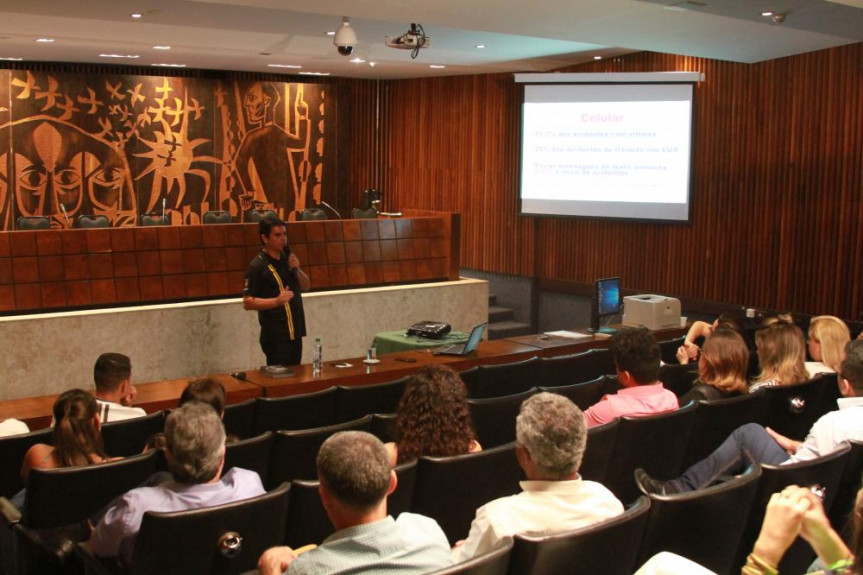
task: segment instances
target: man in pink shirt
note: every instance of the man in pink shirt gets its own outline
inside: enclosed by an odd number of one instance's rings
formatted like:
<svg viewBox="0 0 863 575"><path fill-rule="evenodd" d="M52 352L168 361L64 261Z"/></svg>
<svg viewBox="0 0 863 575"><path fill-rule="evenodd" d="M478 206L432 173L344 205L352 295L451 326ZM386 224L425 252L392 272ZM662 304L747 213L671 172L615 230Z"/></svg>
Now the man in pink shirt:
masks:
<svg viewBox="0 0 863 575"><path fill-rule="evenodd" d="M659 380L660 366L660 348L650 331L642 327L621 329L612 337L609 347L615 362L617 378L622 388L617 394L607 395L585 412L585 417L588 427L598 426L623 416L638 416L649 415L676 410L679 403L675 394L665 389Z"/></svg>

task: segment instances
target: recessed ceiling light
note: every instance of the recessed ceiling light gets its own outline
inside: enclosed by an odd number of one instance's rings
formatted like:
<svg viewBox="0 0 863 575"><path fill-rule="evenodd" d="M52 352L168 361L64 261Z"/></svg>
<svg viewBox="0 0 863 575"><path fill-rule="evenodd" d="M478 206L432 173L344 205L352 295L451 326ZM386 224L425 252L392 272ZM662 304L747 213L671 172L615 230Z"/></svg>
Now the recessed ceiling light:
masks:
<svg viewBox="0 0 863 575"><path fill-rule="evenodd" d="M315 76L329 76L330 74L329 72L323 73L325 72L299 72L300 75Z"/></svg>
<svg viewBox="0 0 863 575"><path fill-rule="evenodd" d="M603 56L597 55L592 58L595 60L601 60Z"/></svg>
<svg viewBox="0 0 863 575"><path fill-rule="evenodd" d="M186 66L185 64L181 64L161 63L155 63L151 65L153 66L160 67L181 68L185 68Z"/></svg>
<svg viewBox="0 0 863 575"><path fill-rule="evenodd" d="M143 14L141 13L132 13L131 16L134 19L139 19L143 17Z"/></svg>
<svg viewBox="0 0 863 575"><path fill-rule="evenodd" d="M269 64L266 66L273 68L280 68L299 69L303 67L300 65L284 64Z"/></svg>
<svg viewBox="0 0 863 575"><path fill-rule="evenodd" d="M0 57L0 61L23 61L23 58L11 57Z"/></svg>
<svg viewBox="0 0 863 575"><path fill-rule="evenodd" d="M370 67L374 67L376 66L376 62L372 61L371 61L368 63Z"/></svg>
<svg viewBox="0 0 863 575"><path fill-rule="evenodd" d="M429 67L433 69L443 69L447 66L443 65L437 65L433 64L429 66Z"/></svg>
<svg viewBox="0 0 863 575"><path fill-rule="evenodd" d="M139 55L133 54L126 54L128 55L121 54L103 53L98 55L99 57L108 58L122 58L135 59L139 58Z"/></svg>
<svg viewBox="0 0 863 575"><path fill-rule="evenodd" d="M761 11L761 16L765 17L769 17L774 15L774 12L772 11L763 11L762 13Z"/></svg>
<svg viewBox="0 0 863 575"><path fill-rule="evenodd" d="M167 45L155 45L154 44L153 49L158 50L171 50L171 46Z"/></svg>
<svg viewBox="0 0 863 575"><path fill-rule="evenodd" d="M56 40L53 38L39 38L35 40L37 41L35 42L46 43L52 43Z"/></svg>
<svg viewBox="0 0 863 575"><path fill-rule="evenodd" d="M365 60L359 57L356 57L352 59L349 61L352 63L365 63Z"/></svg>
<svg viewBox="0 0 863 575"><path fill-rule="evenodd" d="M475 48L479 49L483 49L487 47L483 44L479 44L474 46L476 47Z"/></svg>

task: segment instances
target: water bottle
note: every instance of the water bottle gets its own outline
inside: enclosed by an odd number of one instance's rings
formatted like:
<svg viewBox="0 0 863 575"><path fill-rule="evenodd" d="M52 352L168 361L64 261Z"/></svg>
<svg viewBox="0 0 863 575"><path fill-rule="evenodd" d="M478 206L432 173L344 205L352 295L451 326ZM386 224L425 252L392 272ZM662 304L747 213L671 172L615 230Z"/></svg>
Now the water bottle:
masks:
<svg viewBox="0 0 863 575"><path fill-rule="evenodd" d="M323 360L322 353L322 346L320 338L316 338L313 353L312 365L313 367L313 375L320 375L322 371Z"/></svg>

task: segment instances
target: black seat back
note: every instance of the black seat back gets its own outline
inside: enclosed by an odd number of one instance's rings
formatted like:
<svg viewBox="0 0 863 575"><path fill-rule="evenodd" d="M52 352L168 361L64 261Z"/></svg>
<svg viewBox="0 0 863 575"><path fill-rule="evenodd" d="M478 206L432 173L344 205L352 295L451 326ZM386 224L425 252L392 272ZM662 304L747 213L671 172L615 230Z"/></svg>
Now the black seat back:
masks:
<svg viewBox="0 0 863 575"><path fill-rule="evenodd" d="M263 482L268 478L273 441L273 432L266 432L258 436L226 444L223 473L234 467L250 470L257 472Z"/></svg>
<svg viewBox="0 0 863 575"><path fill-rule="evenodd" d="M110 228L110 222L105 215L79 215L75 221L75 227L84 229L93 228Z"/></svg>
<svg viewBox="0 0 863 575"><path fill-rule="evenodd" d="M27 451L37 443L52 444L52 429L43 429L29 433L0 438L0 496L10 498L24 488L20 473L22 464Z"/></svg>
<svg viewBox="0 0 863 575"><path fill-rule="evenodd" d="M655 554L664 551L675 553L693 561L717 573L731 573L740 535L746 525L752 503L755 498L761 473L760 466L753 466L739 477L716 486L685 493L664 496L652 495L649 516L639 555L638 565L642 564Z"/></svg>
<svg viewBox="0 0 863 575"><path fill-rule="evenodd" d="M105 451L109 455L115 457L125 457L142 453L148 439L163 431L166 414L162 410L145 416L103 424L101 428Z"/></svg>
<svg viewBox="0 0 863 575"><path fill-rule="evenodd" d="M16 229L21 230L35 230L50 229L50 218L43 216L31 216L33 217L20 216L17 220L17 224Z"/></svg>
<svg viewBox="0 0 863 575"><path fill-rule="evenodd" d="M404 377L393 381L378 384L353 386L340 386L336 387L335 412L335 424L356 419L372 413L395 413L409 377Z"/></svg>
<svg viewBox="0 0 863 575"><path fill-rule="evenodd" d="M684 469L704 458L720 445L737 428L747 423L758 423L762 421L764 408L763 394L760 390L754 393L745 393L739 396L723 399L704 401L700 401L690 444L688 448L684 462Z"/></svg>
<svg viewBox="0 0 863 575"><path fill-rule="evenodd" d="M538 391L545 391L558 394L566 397L584 411L599 401L607 394L616 393L618 385L615 377L603 375L595 379L568 385L553 387L540 387Z"/></svg>
<svg viewBox="0 0 863 575"><path fill-rule="evenodd" d="M695 364L687 364L683 365L677 364L665 364L661 366L659 379L663 384L665 388L671 391L680 397L687 393L692 388L692 384L698 376L697 367Z"/></svg>
<svg viewBox="0 0 863 575"><path fill-rule="evenodd" d="M680 346L682 346L686 336L680 336L680 337L658 342L660 349L662 362L666 364L678 364L676 354Z"/></svg>
<svg viewBox="0 0 863 575"><path fill-rule="evenodd" d="M533 357L526 360L496 365L484 365L478 366L477 381L469 385L466 383L469 398L482 398L499 397L521 393L534 387L539 379L538 367L539 363L538 357Z"/></svg>
<svg viewBox="0 0 863 575"><path fill-rule="evenodd" d="M370 426L370 432L378 438L383 443L391 442L398 443L397 418L397 414L393 413L383 414L376 413L372 415L372 420Z"/></svg>
<svg viewBox="0 0 863 575"><path fill-rule="evenodd" d="M460 563L431 572L430 575L506 575L507 573L513 542L512 538L503 538L503 540L501 544L487 552Z"/></svg>
<svg viewBox="0 0 863 575"><path fill-rule="evenodd" d="M271 460L269 485L274 486L286 481L301 479L313 480L317 477L316 460L319 449L325 440L335 433L342 431L370 431L371 414L362 418L349 422L312 429L296 431L279 431L275 434Z"/></svg>
<svg viewBox="0 0 863 575"><path fill-rule="evenodd" d="M584 479L604 483L606 479L608 470L616 441L620 419L605 424L589 428L587 434L587 442L579 473Z"/></svg>
<svg viewBox="0 0 863 575"><path fill-rule="evenodd" d="M258 497L215 507L169 513L145 513L135 544L131 573L135 575L157 575L179 573L237 574L255 569L260 555L268 548L283 544L290 489L287 483L274 490Z"/></svg>
<svg viewBox="0 0 863 575"><path fill-rule="evenodd" d="M649 474L665 479L676 477L682 470L682 465L695 421L697 404L691 402L675 411L642 417L620 417L620 424L606 479L606 485L624 503L634 500L639 493L634 482L633 472L637 468L644 468Z"/></svg>
<svg viewBox="0 0 863 575"><path fill-rule="evenodd" d="M310 429L334 424L336 389L332 387L318 392L279 398L256 398L255 435L268 431Z"/></svg>
<svg viewBox="0 0 863 575"><path fill-rule="evenodd" d="M491 500L520 492L519 483L523 476L514 454L514 444L508 444L477 453L447 457L420 457L412 507L413 512L429 516L435 519L446 534L451 544L467 536L472 521L478 508Z"/></svg>
<svg viewBox="0 0 863 575"><path fill-rule="evenodd" d="M255 436L256 399L249 399L239 403L226 405L223 420L226 433L244 439Z"/></svg>
<svg viewBox="0 0 863 575"><path fill-rule="evenodd" d="M157 453L155 449L144 454L120 460L85 466L54 469L32 469L28 478L25 509L22 523L33 530L64 526L89 518L116 497L140 485L155 472Z"/></svg>
<svg viewBox="0 0 863 575"><path fill-rule="evenodd" d="M563 573L586 573L608 575L630 575L635 571L637 556L650 506L649 498L641 496L621 515L581 529L556 535L537 537L515 536L509 569L509 575L557 575Z"/></svg>
<svg viewBox="0 0 863 575"><path fill-rule="evenodd" d="M824 414L822 400L826 379L819 377L794 385L786 385L764 388L765 414L766 426L789 438L802 441L806 436L814 423Z"/></svg>
<svg viewBox="0 0 863 575"><path fill-rule="evenodd" d="M515 441L515 421L523 402L535 393L537 389L533 388L521 393L502 397L479 399L471 399L467 401L472 421L480 443L486 449Z"/></svg>
<svg viewBox="0 0 863 575"><path fill-rule="evenodd" d="M232 218L229 212L225 211L208 211L203 214L203 224L228 224L233 222Z"/></svg>
<svg viewBox="0 0 863 575"><path fill-rule="evenodd" d="M542 387L552 387L567 386L595 379L605 374L615 373L614 366L608 350L589 350L581 353L545 358L541 358L539 367L541 376L539 382Z"/></svg>

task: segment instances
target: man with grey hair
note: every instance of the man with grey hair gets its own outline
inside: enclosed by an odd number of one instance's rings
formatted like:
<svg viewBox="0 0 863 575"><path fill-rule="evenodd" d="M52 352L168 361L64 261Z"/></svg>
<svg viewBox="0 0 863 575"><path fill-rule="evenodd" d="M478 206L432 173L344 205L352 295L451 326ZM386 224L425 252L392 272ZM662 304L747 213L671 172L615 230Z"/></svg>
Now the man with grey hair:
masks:
<svg viewBox="0 0 863 575"><path fill-rule="evenodd" d="M467 539L453 549L454 562L461 562L491 550L505 538L516 534L545 535L577 529L618 515L623 512L623 505L611 492L599 483L581 480L578 472L586 446L587 431L583 412L565 397L550 393L539 393L526 400L522 405L516 421L516 457L527 478L520 484L523 491L519 494L494 500L478 509Z"/></svg>
<svg viewBox="0 0 863 575"><path fill-rule="evenodd" d="M266 493L257 472L237 468L233 468L221 477L225 448L225 431L220 417L209 405L199 402L189 402L169 414L165 424L165 455L173 480L154 487L139 487L116 499L96 526L89 544L96 555L104 557L118 557L128 565L131 561L135 540L145 512L173 512L214 506L254 497Z"/></svg>
<svg viewBox="0 0 863 575"><path fill-rule="evenodd" d="M300 575L386 572L404 575L426 573L451 564L450 551L446 536L434 520L417 514L403 513L395 520L387 514L387 496L395 490L398 479L391 467L387 450L377 438L365 432L349 431L335 434L325 441L318 454L317 465L321 501L336 531L317 548L297 555L288 547L275 547L266 551L259 560L260 575Z"/></svg>

